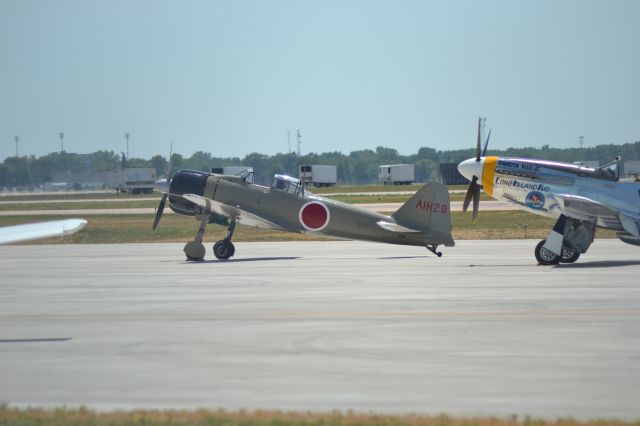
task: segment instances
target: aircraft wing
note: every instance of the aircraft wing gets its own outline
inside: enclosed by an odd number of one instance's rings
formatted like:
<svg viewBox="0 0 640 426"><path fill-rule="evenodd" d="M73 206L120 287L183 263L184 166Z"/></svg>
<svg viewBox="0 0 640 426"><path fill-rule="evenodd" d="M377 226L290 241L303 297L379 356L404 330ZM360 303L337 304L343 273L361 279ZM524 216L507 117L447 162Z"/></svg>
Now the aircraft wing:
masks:
<svg viewBox="0 0 640 426"><path fill-rule="evenodd" d="M193 194L184 194L182 197L202 208L208 209L212 212L225 217L237 219L240 223L245 225L269 229L286 230L285 228L261 217L243 210L238 207L231 206L211 199Z"/></svg>
<svg viewBox="0 0 640 426"><path fill-rule="evenodd" d="M634 235L638 236L638 228L633 218L614 208L607 205L590 199L585 197L565 194L560 194L555 196L561 211L567 216L575 219L593 222L602 227L619 230L624 229Z"/></svg>
<svg viewBox="0 0 640 426"><path fill-rule="evenodd" d="M88 222L83 219L67 219L61 220L19 225L0 227L0 244L24 241L54 237L60 237L72 234L83 228Z"/></svg>

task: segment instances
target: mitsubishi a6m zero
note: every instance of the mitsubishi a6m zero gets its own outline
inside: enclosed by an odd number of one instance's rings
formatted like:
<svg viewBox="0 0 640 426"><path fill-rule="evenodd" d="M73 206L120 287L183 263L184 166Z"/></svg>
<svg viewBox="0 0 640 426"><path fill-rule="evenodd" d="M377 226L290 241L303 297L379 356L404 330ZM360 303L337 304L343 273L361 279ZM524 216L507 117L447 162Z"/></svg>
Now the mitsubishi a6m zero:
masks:
<svg viewBox="0 0 640 426"><path fill-rule="evenodd" d="M317 234L346 239L354 239L406 245L423 246L438 256L443 255L437 251L437 245L454 246L451 234L450 205L448 190L444 185L437 183L427 183L391 216L384 215L316 195L305 190L304 185L300 180L284 175L276 175L270 187L253 184L249 171L236 175L222 175L197 171L181 170L169 180L158 180L155 187L163 193L153 226L155 231L168 198L170 208L176 213L195 217L200 224L194 240L185 244L184 251L188 260L202 260L206 254L202 241L207 223L215 223L228 226L227 236L213 245L214 256L224 261L234 255L235 249L231 240L237 223L292 232Z"/></svg>
<svg viewBox="0 0 640 426"><path fill-rule="evenodd" d="M488 142L488 137L483 152L481 147L479 122L476 157L461 162L458 166L459 172L471 181L463 205L464 212L473 198L473 220L477 217L481 187L490 197L511 202L532 213L558 218L546 240L539 241L535 249L535 256L539 263L546 265L575 262L581 253L585 253L593 241L596 227L618 231L618 236L623 242L634 245L640 245L640 182L619 180L619 157L611 164L595 169L573 164L521 158L503 158L492 156L485 156Z"/></svg>

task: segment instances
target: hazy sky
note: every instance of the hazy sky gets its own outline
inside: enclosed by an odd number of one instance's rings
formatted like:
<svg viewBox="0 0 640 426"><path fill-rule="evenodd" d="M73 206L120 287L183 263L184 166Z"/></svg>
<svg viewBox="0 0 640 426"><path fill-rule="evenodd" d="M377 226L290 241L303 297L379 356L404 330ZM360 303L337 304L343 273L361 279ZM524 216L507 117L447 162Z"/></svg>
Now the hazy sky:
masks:
<svg viewBox="0 0 640 426"><path fill-rule="evenodd" d="M102 149L125 151L124 132L130 132L130 156L168 155L171 140L176 151L188 156L200 149L218 156L242 156L253 151L269 154L287 151L287 130L292 130L292 149L296 126L302 130L302 153L333 151L347 152L384 145L409 155L422 146L446 149L473 147L478 114L487 115L494 148L550 145L556 147L577 146L581 134L586 146L640 141L640 0L464 1L363 1L333 0L178 1L0 0L0 160L15 154L14 135L20 135L19 153L41 155L60 149L59 132L64 132L65 151L86 153Z"/></svg>

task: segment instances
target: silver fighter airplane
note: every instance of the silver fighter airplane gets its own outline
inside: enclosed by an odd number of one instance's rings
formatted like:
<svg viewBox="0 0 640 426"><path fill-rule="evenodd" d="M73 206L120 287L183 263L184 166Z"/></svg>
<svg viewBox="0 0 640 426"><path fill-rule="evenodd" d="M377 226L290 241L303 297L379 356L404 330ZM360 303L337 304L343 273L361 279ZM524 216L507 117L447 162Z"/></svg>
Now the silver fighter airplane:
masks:
<svg viewBox="0 0 640 426"><path fill-rule="evenodd" d="M573 164L522 158L505 158L486 155L488 137L482 152L479 121L476 157L461 162L458 166L459 172L471 181L463 205L465 212L473 199L473 220L477 218L481 188L490 196L499 200L509 201L532 213L557 218L555 225L546 239L539 242L535 249L535 256L540 264L574 263L581 254L586 252L593 241L596 227L618 231L618 236L623 242L634 245L640 245L640 182L619 180L619 157L611 164L595 169Z"/></svg>
<svg viewBox="0 0 640 426"><path fill-rule="evenodd" d="M437 245L454 246L451 234L450 203L447 187L438 183L427 183L390 217L352 205L315 195L307 191L300 180L286 175L276 175L270 187L253 184L249 170L237 175L222 175L197 171L180 170L170 180L162 179L156 182L156 189L163 192L153 226L156 230L168 198L170 208L176 213L195 217L200 224L194 239L185 245L184 250L188 260L202 260L206 254L202 241L207 223L215 223L228 226L227 236L213 245L214 256L224 261L234 255L235 249L231 241L237 223L292 232L324 235L346 239L354 239L425 247L438 256L442 255L437 249Z"/></svg>

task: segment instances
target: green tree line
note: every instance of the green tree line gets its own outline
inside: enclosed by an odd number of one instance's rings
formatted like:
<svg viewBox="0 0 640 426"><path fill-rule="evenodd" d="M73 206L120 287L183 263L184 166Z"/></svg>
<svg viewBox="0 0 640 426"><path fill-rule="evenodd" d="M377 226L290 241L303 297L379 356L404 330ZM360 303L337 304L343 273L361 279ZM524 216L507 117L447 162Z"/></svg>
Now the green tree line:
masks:
<svg viewBox="0 0 640 426"><path fill-rule="evenodd" d="M245 166L254 168L256 183L268 183L276 173L298 176L298 166L306 164L336 165L339 184L364 184L377 182L378 166L384 164L410 163L415 165L415 179L420 182L439 179L439 164L444 163L457 163L475 155L475 149L451 150L438 150L428 147L422 147L414 154L401 156L396 149L379 146L375 150L367 149L344 154L340 152L314 153L299 156L294 153L279 153L271 156L258 153L250 153L243 158L235 157L215 157L210 152L198 151L188 158L176 153L171 156L172 170L187 169L209 171L211 167L232 166ZM68 153L63 151L40 156L7 157L0 166L0 187L33 187L52 181L54 173L71 172L104 172L120 167L155 167L158 176L163 176L168 172L169 160L161 155L155 155L149 159L135 158L124 159L113 151L98 151L91 154ZM640 142L619 145L611 144L585 148L552 148L547 145L537 148L511 148L504 150L490 150L487 154L507 157L526 157L567 162L582 161L598 161L603 164L620 155L623 160L640 160Z"/></svg>

